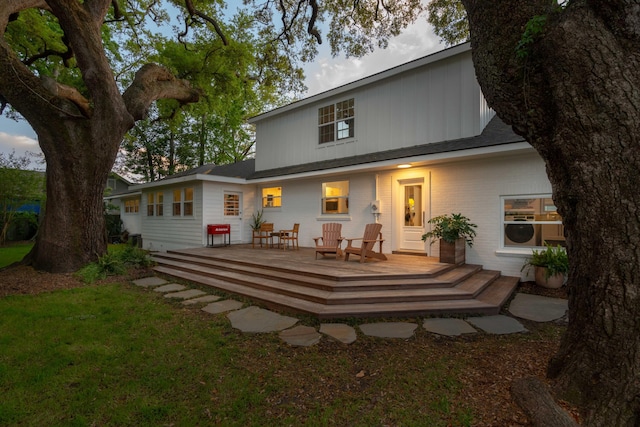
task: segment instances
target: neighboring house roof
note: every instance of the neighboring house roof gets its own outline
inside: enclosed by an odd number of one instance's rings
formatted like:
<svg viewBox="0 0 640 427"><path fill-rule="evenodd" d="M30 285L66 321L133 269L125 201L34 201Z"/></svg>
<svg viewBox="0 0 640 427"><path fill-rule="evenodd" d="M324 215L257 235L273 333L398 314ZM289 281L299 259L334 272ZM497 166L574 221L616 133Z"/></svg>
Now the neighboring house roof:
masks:
<svg viewBox="0 0 640 427"><path fill-rule="evenodd" d="M163 178L161 181L193 175L201 175L220 176L234 178L241 178L245 179L255 172L255 159L248 159L237 163L223 165L207 164Z"/></svg>
<svg viewBox="0 0 640 427"><path fill-rule="evenodd" d="M248 179L250 180L295 174L365 164L397 159L403 159L420 156L501 145L526 141L521 137L515 134L512 129L495 115L480 135L472 137L415 146L350 157L334 159L255 172Z"/></svg>

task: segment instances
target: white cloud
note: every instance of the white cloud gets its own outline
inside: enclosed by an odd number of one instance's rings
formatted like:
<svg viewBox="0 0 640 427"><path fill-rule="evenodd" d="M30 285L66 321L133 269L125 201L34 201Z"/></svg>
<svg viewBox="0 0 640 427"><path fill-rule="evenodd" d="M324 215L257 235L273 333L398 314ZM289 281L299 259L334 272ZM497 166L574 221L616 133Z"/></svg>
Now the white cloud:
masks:
<svg viewBox="0 0 640 427"><path fill-rule="evenodd" d="M390 40L387 49L378 49L362 58L334 58L327 54L321 55L312 63L305 67L307 77L305 82L308 88L307 97L357 80L405 63L443 49L445 46L440 43L432 28L424 19L420 19L406 29L398 36Z"/></svg>
<svg viewBox="0 0 640 427"><path fill-rule="evenodd" d="M45 168L39 161L44 157L36 139L21 135L14 135L3 132L0 132L0 152L6 156L8 156L12 153L19 157L27 156L31 153L36 154L32 158L30 168L40 170Z"/></svg>

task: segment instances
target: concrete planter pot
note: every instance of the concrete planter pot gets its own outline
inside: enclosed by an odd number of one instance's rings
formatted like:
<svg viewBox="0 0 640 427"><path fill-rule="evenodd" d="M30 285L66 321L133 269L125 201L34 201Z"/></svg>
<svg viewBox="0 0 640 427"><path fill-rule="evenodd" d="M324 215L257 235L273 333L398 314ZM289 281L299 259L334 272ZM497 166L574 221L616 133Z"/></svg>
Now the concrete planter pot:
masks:
<svg viewBox="0 0 640 427"><path fill-rule="evenodd" d="M466 259L466 243L465 239L461 238L452 243L447 242L441 239L439 243L440 243L440 262L445 263L459 265L464 264Z"/></svg>
<svg viewBox="0 0 640 427"><path fill-rule="evenodd" d="M564 283L565 275L562 273L558 273L547 278L547 271L546 267L536 266L534 271L535 275L535 281L537 285L547 288L552 289L556 289L561 287Z"/></svg>

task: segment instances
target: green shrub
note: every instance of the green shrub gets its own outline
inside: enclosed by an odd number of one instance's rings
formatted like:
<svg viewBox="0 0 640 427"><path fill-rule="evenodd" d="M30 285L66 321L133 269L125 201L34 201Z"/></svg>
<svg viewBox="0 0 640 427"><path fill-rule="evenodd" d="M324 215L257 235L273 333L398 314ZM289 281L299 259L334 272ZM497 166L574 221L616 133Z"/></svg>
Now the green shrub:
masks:
<svg viewBox="0 0 640 427"><path fill-rule="evenodd" d="M79 270L77 274L84 283L91 283L105 278L108 276L125 274L129 268L149 267L154 264L153 260L149 257L147 251L127 244L120 245L110 245L108 253L99 258L97 262L91 263Z"/></svg>

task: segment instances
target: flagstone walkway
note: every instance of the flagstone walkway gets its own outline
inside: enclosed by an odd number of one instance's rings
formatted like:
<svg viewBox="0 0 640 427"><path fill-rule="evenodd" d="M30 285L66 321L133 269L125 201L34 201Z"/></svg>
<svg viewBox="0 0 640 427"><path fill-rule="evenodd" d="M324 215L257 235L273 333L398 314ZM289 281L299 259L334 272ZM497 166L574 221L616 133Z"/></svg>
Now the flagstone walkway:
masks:
<svg viewBox="0 0 640 427"><path fill-rule="evenodd" d="M357 340L358 333L354 327L338 323L323 323L318 330L311 326L296 325L299 319L254 306L244 307L244 303L230 299L220 301L220 297L198 289L168 282L158 277L149 277L133 281L136 286L152 289L156 292L163 293L166 299L181 300L183 305L202 305L201 310L211 314L226 313L233 327L245 333L264 333L279 332L280 339L292 346L310 346L316 344L325 336L349 344ZM567 308L567 300L525 294L516 294L509 307L509 311L514 317L504 315L468 317L464 319L454 318L429 318L424 320L422 327L427 331L439 335L454 336L477 333L479 330L489 334L501 334L524 333L529 332L515 317L537 322L555 321L565 316ZM410 339L420 325L410 322L376 322L361 324L359 328L361 333L368 336L390 339Z"/></svg>

